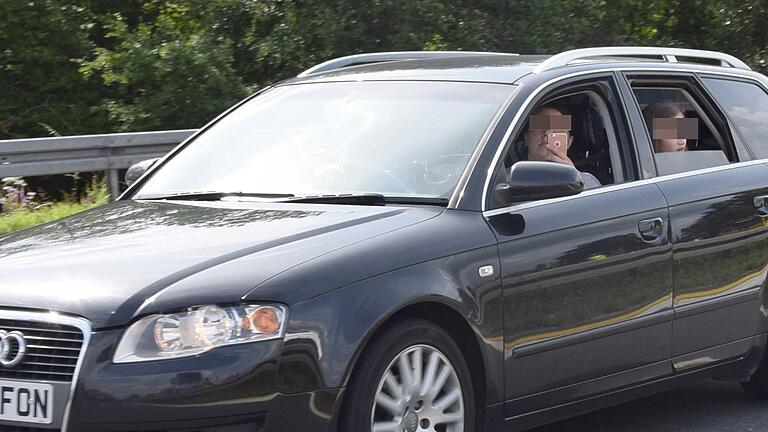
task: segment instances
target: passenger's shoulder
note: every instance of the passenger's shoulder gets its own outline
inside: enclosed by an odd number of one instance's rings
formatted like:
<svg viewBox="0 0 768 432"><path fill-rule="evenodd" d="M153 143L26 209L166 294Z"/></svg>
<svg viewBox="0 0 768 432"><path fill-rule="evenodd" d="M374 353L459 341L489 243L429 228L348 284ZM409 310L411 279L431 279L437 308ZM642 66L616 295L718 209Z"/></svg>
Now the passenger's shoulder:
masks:
<svg viewBox="0 0 768 432"><path fill-rule="evenodd" d="M602 186L602 184L595 176L590 173L586 172L581 172L581 176L584 183L584 189L587 189L594 188Z"/></svg>

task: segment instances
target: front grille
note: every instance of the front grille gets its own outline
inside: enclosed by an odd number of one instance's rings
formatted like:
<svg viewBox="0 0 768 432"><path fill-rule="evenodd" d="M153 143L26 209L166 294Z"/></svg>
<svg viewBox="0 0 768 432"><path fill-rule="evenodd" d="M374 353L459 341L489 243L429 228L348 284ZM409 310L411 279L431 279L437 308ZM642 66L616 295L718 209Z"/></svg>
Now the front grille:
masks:
<svg viewBox="0 0 768 432"><path fill-rule="evenodd" d="M21 363L9 368L0 367L0 378L18 379L38 381L44 380L68 383L72 381L78 359L83 343L83 334L79 328L67 325L40 322L5 319L0 319L0 330L10 331L19 331L24 335L27 346L27 351ZM34 431L51 429L27 428L15 428L8 429L0 428L0 432L11 431Z"/></svg>

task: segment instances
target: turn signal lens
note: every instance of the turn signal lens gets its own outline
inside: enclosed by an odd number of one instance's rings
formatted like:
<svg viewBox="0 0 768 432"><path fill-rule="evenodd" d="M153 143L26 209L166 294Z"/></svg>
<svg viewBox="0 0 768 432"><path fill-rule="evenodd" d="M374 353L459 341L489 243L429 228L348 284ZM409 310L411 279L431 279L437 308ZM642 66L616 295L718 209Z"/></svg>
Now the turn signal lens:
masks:
<svg viewBox="0 0 768 432"><path fill-rule="evenodd" d="M273 307L267 307L261 307L251 312L250 317L251 328L256 331L266 334L273 334L278 332L280 328L280 314L279 310Z"/></svg>
<svg viewBox="0 0 768 432"><path fill-rule="evenodd" d="M211 305L191 309L187 311L174 314L148 316L136 322L129 327L119 344L114 356L114 363L123 363L148 361L197 355L217 347L221 346L279 338L283 337L286 315L286 307L274 305L249 305L233 307L222 307Z"/></svg>

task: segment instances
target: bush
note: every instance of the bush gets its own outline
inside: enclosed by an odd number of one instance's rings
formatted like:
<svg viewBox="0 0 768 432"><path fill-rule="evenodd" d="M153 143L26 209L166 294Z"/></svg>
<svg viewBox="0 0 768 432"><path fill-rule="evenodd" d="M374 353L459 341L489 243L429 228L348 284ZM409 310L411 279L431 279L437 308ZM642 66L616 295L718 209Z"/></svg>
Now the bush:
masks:
<svg viewBox="0 0 768 432"><path fill-rule="evenodd" d="M7 213L0 214L0 235L66 217L85 210L102 205L108 202L110 198L105 181L94 178L88 187L84 195L77 197L68 196L66 201L41 203L35 202L34 197L28 193L24 193L23 179L16 178L2 179L4 185L4 195L2 199L5 203L4 208Z"/></svg>

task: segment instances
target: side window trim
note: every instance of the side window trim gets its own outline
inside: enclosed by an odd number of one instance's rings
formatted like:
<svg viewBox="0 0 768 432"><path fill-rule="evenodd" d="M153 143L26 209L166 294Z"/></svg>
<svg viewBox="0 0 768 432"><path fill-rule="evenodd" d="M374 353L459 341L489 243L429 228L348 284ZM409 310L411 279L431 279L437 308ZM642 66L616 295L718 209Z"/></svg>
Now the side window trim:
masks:
<svg viewBox="0 0 768 432"><path fill-rule="evenodd" d="M652 178L658 176L658 172L651 144L650 136L647 132L639 104L633 92L626 72L617 72L617 80L623 104L630 123L630 128L634 143L637 160L640 166L640 175L642 179ZM641 134L638 130L644 131Z"/></svg>
<svg viewBox="0 0 768 432"><path fill-rule="evenodd" d="M702 79L713 79L717 80L738 82L755 85L762 90L768 95L768 90L764 84L759 80L747 77L727 76L701 73L697 73L697 78L701 86L714 102L726 118L731 135L734 137L734 142L738 136L738 142L735 142L737 152L742 151L752 160L759 159L750 147L745 137L733 121L728 111L722 106L720 102L711 92Z"/></svg>
<svg viewBox="0 0 768 432"><path fill-rule="evenodd" d="M644 89L662 89L667 88L676 90L682 93L694 108L701 119L712 134L721 148L726 148L737 160L732 162L738 162L738 154L735 153L728 136L723 136L722 132L712 120L711 115L713 113L708 112L707 107L702 106L701 101L688 89L684 85L692 85L686 79L682 80L681 85L675 85L675 80L671 77L667 80L661 78L658 86L648 85L644 84L636 87L629 83L636 101L639 108L639 103L634 92L635 88ZM650 140L650 131L648 131L644 122L643 127ZM702 93L702 89L694 87L694 90ZM691 79L694 77L688 74L687 78ZM723 115L722 111L714 114ZM719 107L710 107L713 109L719 109ZM697 81L696 85L701 86ZM641 80L644 78L641 74Z"/></svg>
<svg viewBox="0 0 768 432"><path fill-rule="evenodd" d="M608 150L613 171L614 183L622 183L626 181L627 176L625 172L625 168L622 162L622 151L620 150L621 144L619 140L618 130L615 127L613 118L605 100L593 92L589 91L587 93L591 97L597 108L603 121L603 125L606 131L607 137L609 144Z"/></svg>
<svg viewBox="0 0 768 432"><path fill-rule="evenodd" d="M665 174L659 172L651 142L651 137L641 113L639 102L634 91L636 87L632 85L632 80L638 80L659 81L660 87L669 87L681 91L693 106L702 120L720 146L727 155L731 154L733 160L729 160L731 164L753 160L751 152L747 152L740 135L734 137L732 123L716 100L708 91L706 87L695 72L673 71L622 71L629 97L633 100L634 109L640 116L633 120L638 123L632 129L641 136L636 136L638 141L645 140L653 162L653 170L656 176L664 176ZM711 117L713 115L720 116L717 120L719 127ZM680 81L683 85L675 86L674 81ZM649 163L647 156L642 162ZM640 154L647 153L643 147ZM662 85L666 80L670 85Z"/></svg>
<svg viewBox="0 0 768 432"><path fill-rule="evenodd" d="M484 210L483 215L487 217L534 207L548 205L553 203L577 199L582 196L587 196L613 192L614 191L634 188L650 184L656 184L675 180L681 178L702 175L714 172L727 171L755 165L765 164L765 160L753 160L749 161L739 162L715 167L703 168L687 172L670 174L618 184L605 185L605 187L588 190L576 195L526 202L517 203L506 207Z"/></svg>
<svg viewBox="0 0 768 432"><path fill-rule="evenodd" d="M617 135L618 131L614 126L614 121L607 104L604 98L591 89L584 90L580 89L575 89L575 91L557 95L554 100L580 95L586 95L595 104L603 122L609 144L608 148L613 172L614 183L621 183L625 181L627 176L622 161L620 143ZM543 100L547 100L546 96Z"/></svg>
<svg viewBox="0 0 768 432"><path fill-rule="evenodd" d="M702 68L670 69L666 68L662 70L655 67L627 67L616 66L597 70L581 71L558 77L548 77L541 80L534 80L532 84L533 90L523 98L519 105L512 105L521 111L541 101L541 94L558 85L570 83L583 79L595 79L611 75L617 87L617 96L619 108L625 116L627 132L635 151L633 162L638 170L638 178L632 181L591 190L578 195L607 192L617 188L630 187L636 184L645 184L648 180L663 177L673 177L680 175L657 176L654 162L644 164L642 151L646 146L650 150L650 143L643 147L641 140L646 139L643 135L635 135L635 125L640 124L635 117L637 114L629 101L633 99L625 75L635 75L639 74L661 76L702 74L711 75L716 78L751 78L760 82L765 89L768 84L768 77L752 72L727 72L703 70ZM505 139L495 147L489 157L488 168L477 173L476 185L481 192L479 199L479 208L483 213L496 214L511 211L521 205L536 205L537 202L518 204L489 210L490 195L492 191L492 175L499 163L503 163L502 155L509 150L506 144L513 133L519 132L519 124L523 114L519 112L505 112L504 116L510 116L513 120L501 131ZM750 161L745 161L718 168L725 169L759 162L766 163L764 159L754 159Z"/></svg>
<svg viewBox="0 0 768 432"><path fill-rule="evenodd" d="M695 109L700 119L706 126L717 140L719 145L729 147L726 139L722 135L716 126L712 121L706 110L701 105L695 97L685 88L669 87L644 87L639 88L648 89L653 89L674 88L682 93L688 101ZM644 128L650 139L649 132L645 126ZM736 155L738 159L738 155Z"/></svg>
<svg viewBox="0 0 768 432"><path fill-rule="evenodd" d="M522 130L532 109L540 104L545 100L552 98L554 93L556 98L568 94L568 86L578 87L582 82L585 86L590 81L597 83L602 80L607 81L612 85L610 91L614 93L615 102L621 110L621 96L615 70L595 73L576 76L561 80L556 80L536 93L526 106L524 112L515 124L511 124L508 129L508 138L501 145L502 149L500 153L503 157L499 157L488 178L495 179L499 170L504 164L504 157L510 150L515 138ZM484 193L483 208L485 212L505 207L497 207L491 208L492 191L495 183L491 180L486 186ZM611 130L614 134L613 140L617 139L619 131L614 123L615 119L610 115L607 120L611 123ZM625 124L627 139L632 142L631 124L630 120L625 120ZM620 172L620 178L627 182L627 173L623 164L619 164ZM635 154L623 155L632 159L629 163L637 168ZM558 94L559 90L563 90L563 94ZM614 172L614 182L616 182L616 176Z"/></svg>
<svg viewBox="0 0 768 432"><path fill-rule="evenodd" d="M693 79L695 82L696 90L700 92L705 101L710 107L724 122L722 126L726 137L721 137L727 140L730 144L736 160L731 163L748 161L753 159L753 155L743 144L740 136L734 136L733 132L734 128L732 127L730 119L726 112L715 97L707 88L697 73L693 73ZM715 128L719 134L722 131Z"/></svg>

